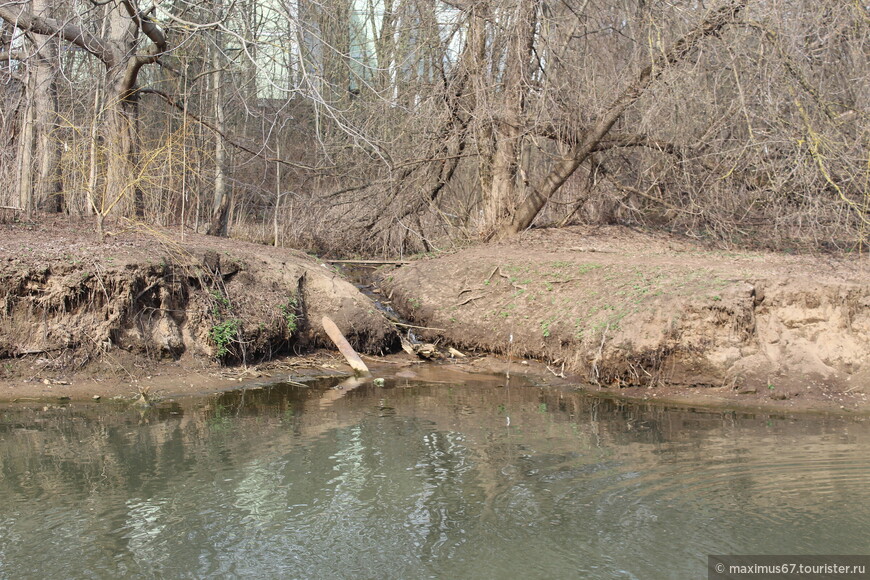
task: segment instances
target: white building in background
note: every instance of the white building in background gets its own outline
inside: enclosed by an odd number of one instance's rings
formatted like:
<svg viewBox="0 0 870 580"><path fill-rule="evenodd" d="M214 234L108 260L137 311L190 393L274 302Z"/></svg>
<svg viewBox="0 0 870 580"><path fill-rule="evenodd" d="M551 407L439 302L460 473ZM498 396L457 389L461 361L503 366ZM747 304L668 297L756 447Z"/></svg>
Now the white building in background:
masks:
<svg viewBox="0 0 870 580"><path fill-rule="evenodd" d="M252 40L243 56L253 62L256 68L256 97L263 99L289 99L297 91L309 89L320 90L321 83L325 81L338 86L346 84L347 89L353 92L383 71L388 71L394 92L398 90L403 72L422 74L422 70L411 70L419 65L414 44L420 40L420 22L414 10L407 10L408 0L396 0L392 7L395 20L392 41L397 47L402 40L400 36L405 35L405 54L391 54L388 62L378 62L377 39L381 36L385 12L385 0L351 0L348 25L349 54L345 55L349 70L347 79L322 79L322 64L325 53L336 48L327 45L316 18L305 6L312 0L262 0L253 5L244 22L237 23L240 36ZM460 11L436 0L413 0L434 3L434 12L442 42L448 48L445 65L449 66L455 59L465 35L460 25L461 17ZM322 8L322 4L309 4L316 9Z"/></svg>

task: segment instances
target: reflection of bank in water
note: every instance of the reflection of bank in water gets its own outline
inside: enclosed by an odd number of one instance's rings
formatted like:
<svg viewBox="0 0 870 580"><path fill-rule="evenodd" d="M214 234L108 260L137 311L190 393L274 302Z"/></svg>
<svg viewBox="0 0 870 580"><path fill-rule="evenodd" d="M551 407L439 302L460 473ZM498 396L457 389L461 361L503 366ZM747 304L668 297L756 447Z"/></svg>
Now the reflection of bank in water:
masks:
<svg viewBox="0 0 870 580"><path fill-rule="evenodd" d="M858 549L868 512L870 464L865 452L870 436L866 424L835 418L799 418L680 410L629 404L553 389L505 384L500 374L461 383L454 368L444 383L425 382L387 375L382 387L357 379L335 389L346 377L267 385L157 406L140 420L139 412L107 413L104 405L75 405L62 409L11 407L0 412L1 520L4 543L0 576L8 565L27 575L84 575L85 569L136 574L152 553L152 575L197 576L204 570L230 570L243 561L247 571L261 576L346 577L350 569L359 577L481 577L484 571L506 577L558 577L565 569L582 570L590 577L657 577L656 570L673 569L678 577L698 577L704 569L699 553L737 553L755 548L774 553L799 553L814 541L818 549ZM36 563L23 547L48 543L56 547ZM771 533L788 526L789 535Z"/></svg>

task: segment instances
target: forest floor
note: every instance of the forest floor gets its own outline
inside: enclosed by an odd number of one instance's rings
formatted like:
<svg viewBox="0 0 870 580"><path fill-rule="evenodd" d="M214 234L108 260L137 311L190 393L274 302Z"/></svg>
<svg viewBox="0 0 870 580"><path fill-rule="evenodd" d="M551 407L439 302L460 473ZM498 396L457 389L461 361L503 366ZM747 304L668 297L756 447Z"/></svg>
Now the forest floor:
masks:
<svg viewBox="0 0 870 580"><path fill-rule="evenodd" d="M399 350L398 330L364 294L325 264L300 252L211 237L135 227L117 228L102 245L87 222L42 218L38 222L0 224L0 400L111 397L135 398L141 392L169 396L210 392L313 374L348 373L347 365L325 338L319 319L328 313L377 375L436 380L472 380L473 373L509 373L525 384L579 386L598 394L692 405L789 410L870 411L870 278L866 258L720 251L668 234L638 232L619 227L531 230L514 239L423 258L395 269L379 271L381 300L424 329L416 329L419 338L436 343L443 354L449 344L469 355L427 364Z"/></svg>

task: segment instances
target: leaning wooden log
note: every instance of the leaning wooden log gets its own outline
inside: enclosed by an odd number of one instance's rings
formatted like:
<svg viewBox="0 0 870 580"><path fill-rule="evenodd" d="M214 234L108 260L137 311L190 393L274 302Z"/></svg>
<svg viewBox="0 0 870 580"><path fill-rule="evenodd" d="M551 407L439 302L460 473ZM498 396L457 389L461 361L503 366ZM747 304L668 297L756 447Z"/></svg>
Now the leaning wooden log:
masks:
<svg viewBox="0 0 870 580"><path fill-rule="evenodd" d="M327 316L323 316L322 321L322 325L326 333L338 349L355 372L368 375L370 371L360 357L355 351L342 333L332 320Z"/></svg>

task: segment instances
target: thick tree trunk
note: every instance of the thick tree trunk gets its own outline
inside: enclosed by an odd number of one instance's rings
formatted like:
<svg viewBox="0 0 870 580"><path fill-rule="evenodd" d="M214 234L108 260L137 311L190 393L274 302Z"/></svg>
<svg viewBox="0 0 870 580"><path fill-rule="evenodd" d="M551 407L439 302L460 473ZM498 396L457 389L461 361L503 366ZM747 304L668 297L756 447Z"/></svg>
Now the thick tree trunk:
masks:
<svg viewBox="0 0 870 580"><path fill-rule="evenodd" d="M58 97L57 90L58 52L57 39L38 34L33 35L37 51L32 60L33 73L35 78L35 88L32 96L33 100L37 150L37 170L34 191L34 205L51 212L61 211L63 207L60 158L61 154L61 143L55 134L58 118ZM33 0L32 5L35 14L48 17L50 8L48 0Z"/></svg>
<svg viewBox="0 0 870 580"><path fill-rule="evenodd" d="M323 40L321 59L323 78L321 89L321 97L329 104L335 106L349 102L350 90L360 90L358 80L352 77L349 70L351 6L350 0L337 0L326 8L321 9L319 26L321 36Z"/></svg>
<svg viewBox="0 0 870 580"><path fill-rule="evenodd" d="M137 76L142 66L153 59L147 57L135 55L136 33L130 26L130 19L121 6L110 7L108 22L108 35L111 40L106 43L102 59L106 67L106 100L103 130L106 170L106 185L101 207L102 212L106 214L111 212L134 213L136 217L144 217L144 205L143 194L140 186L143 170L139 162L139 149Z"/></svg>
<svg viewBox="0 0 870 580"><path fill-rule="evenodd" d="M115 82L110 84L114 89L107 104L103 132L106 168L106 184L101 210L105 213L111 213L117 209L126 212L131 202L136 216L140 217L145 214L142 193L139 183L141 178L138 160L138 136L137 125L138 105L135 100L135 96L121 84Z"/></svg>
<svg viewBox="0 0 870 580"><path fill-rule="evenodd" d="M57 47L54 41L43 37L43 44L36 62L36 91L34 95L35 121L37 137L38 169L35 191L36 204L46 211L59 212L63 210L62 178L60 161L61 157L61 141L56 137L58 103L56 77Z"/></svg>
<svg viewBox="0 0 870 580"><path fill-rule="evenodd" d="M89 216L94 215L98 210L98 190L99 174L98 170L100 153L99 142L99 123L102 88L98 85L95 90L93 112L92 124L90 128L90 135L88 169L89 169L86 196L86 204L85 213Z"/></svg>
<svg viewBox="0 0 870 580"><path fill-rule="evenodd" d="M207 230L207 235L226 236L228 231L228 222L230 202L230 196L227 188L225 168L227 154L226 145L222 137L226 130L225 111L225 104L222 97L222 83L221 64L219 51L214 49L212 59L213 72L211 77L216 129L214 156L215 167L214 182L214 192L211 221Z"/></svg>
<svg viewBox="0 0 870 580"><path fill-rule="evenodd" d="M492 160L490 189L485 194L485 229L490 231L512 214L517 198L519 162L526 95L529 85L529 69L537 23L538 0L518 0L517 7L511 21L512 27L502 85L502 106L497 112L494 132L495 136L495 149Z"/></svg>

